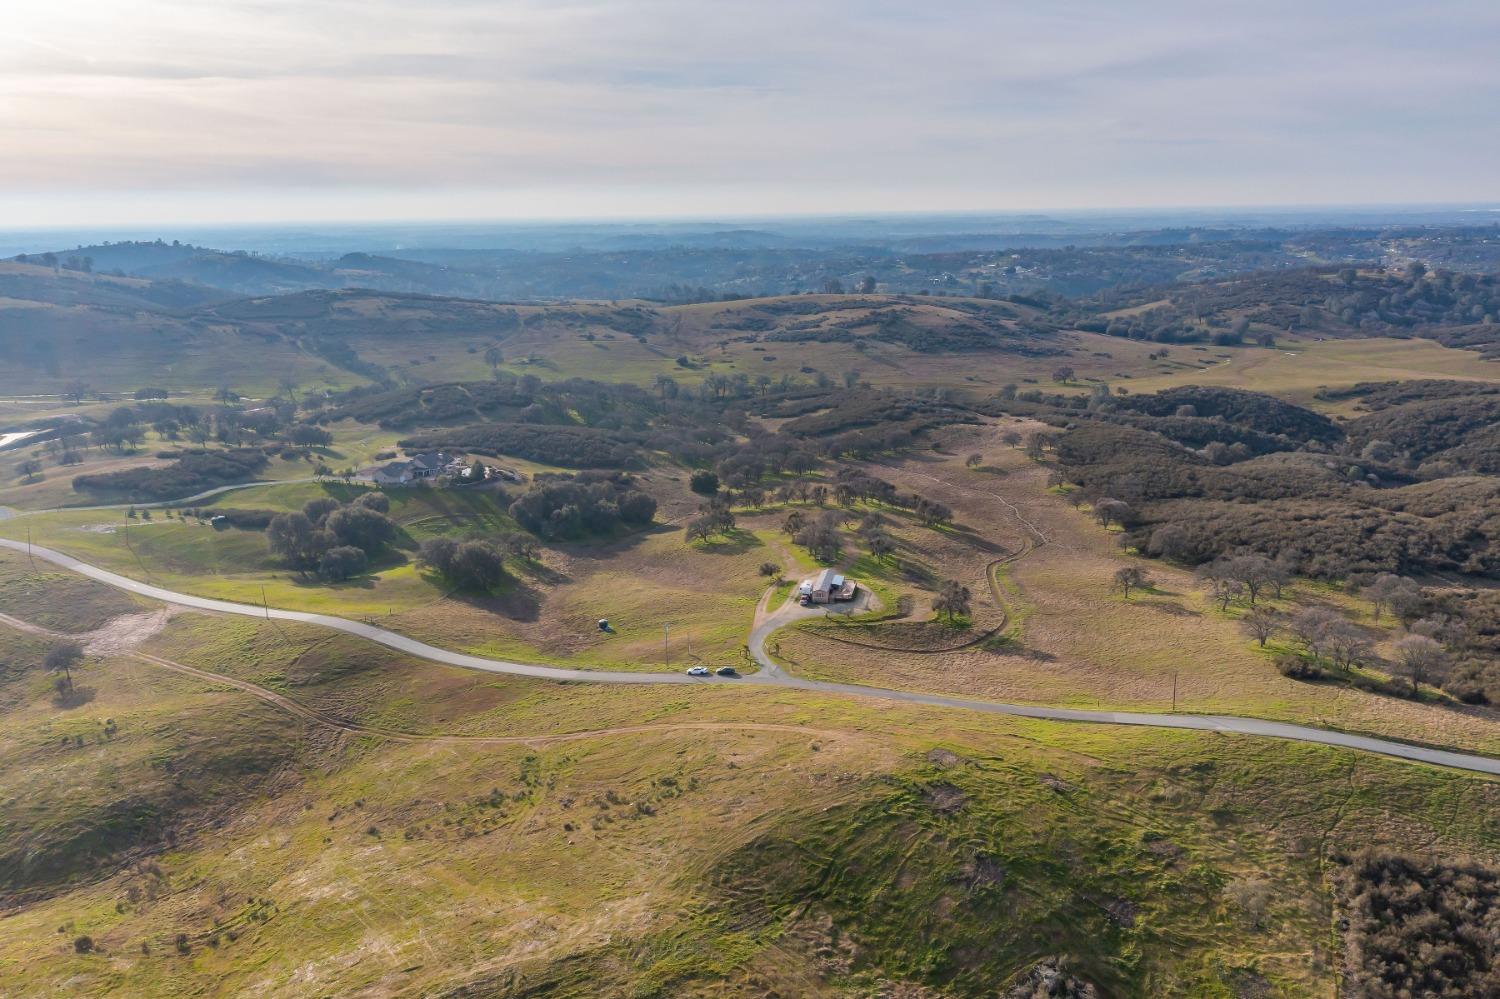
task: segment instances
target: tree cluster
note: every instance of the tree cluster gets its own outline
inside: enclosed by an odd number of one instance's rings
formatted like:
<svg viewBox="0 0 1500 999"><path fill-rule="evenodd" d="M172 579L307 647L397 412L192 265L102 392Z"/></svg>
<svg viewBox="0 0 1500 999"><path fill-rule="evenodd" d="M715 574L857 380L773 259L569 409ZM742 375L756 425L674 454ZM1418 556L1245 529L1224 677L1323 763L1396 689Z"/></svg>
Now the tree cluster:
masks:
<svg viewBox="0 0 1500 999"><path fill-rule="evenodd" d="M346 505L328 497L310 501L302 511L277 514L267 526L267 545L272 553L303 574L315 572L326 581L339 582L364 573L371 557L379 555L397 536L398 528L387 515L389 500L382 492L365 492Z"/></svg>
<svg viewBox="0 0 1500 999"><path fill-rule="evenodd" d="M575 476L537 477L531 488L511 504L510 513L523 528L545 539L573 539L590 535L607 534L621 526L640 527L650 523L655 515L657 503L650 495L635 488L633 479L628 474L587 472Z"/></svg>
<svg viewBox="0 0 1500 999"><path fill-rule="evenodd" d="M268 459L258 448L183 454L167 466L152 468L133 468L110 473L78 475L73 481L74 490L127 501L149 502L180 498L220 486L248 480L267 465Z"/></svg>

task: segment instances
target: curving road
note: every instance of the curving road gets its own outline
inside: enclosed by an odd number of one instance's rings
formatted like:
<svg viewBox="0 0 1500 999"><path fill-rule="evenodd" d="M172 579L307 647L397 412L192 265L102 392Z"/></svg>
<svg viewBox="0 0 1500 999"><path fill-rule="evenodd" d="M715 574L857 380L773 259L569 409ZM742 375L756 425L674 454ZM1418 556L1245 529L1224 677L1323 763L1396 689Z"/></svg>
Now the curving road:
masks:
<svg viewBox="0 0 1500 999"><path fill-rule="evenodd" d="M685 684L730 683L789 688L1052 721L1141 726L1250 735L1346 748L1481 774L1500 776L1500 759L1405 744L1398 742L1281 722L1230 716L1094 711L997 702L918 692L809 680L786 675L763 649L768 634L788 619L781 608L766 617L751 636L750 651L764 672L737 678L693 678L683 674L581 670L497 660L442 649L366 623L330 615L262 607L183 594L114 573L53 550L32 545L30 555L110 586L164 602L214 612L297 622L331 628L424 659L468 669L562 681L634 684ZM27 554L27 543L0 538L0 547Z"/></svg>
<svg viewBox="0 0 1500 999"><path fill-rule="evenodd" d="M281 480L257 480L221 486L184 497L159 501L135 503L120 503L68 506L30 510L21 510L0 506L0 520L40 514L127 509L133 508L139 510L175 507L235 491L261 487L332 480L313 477L300 477Z"/></svg>

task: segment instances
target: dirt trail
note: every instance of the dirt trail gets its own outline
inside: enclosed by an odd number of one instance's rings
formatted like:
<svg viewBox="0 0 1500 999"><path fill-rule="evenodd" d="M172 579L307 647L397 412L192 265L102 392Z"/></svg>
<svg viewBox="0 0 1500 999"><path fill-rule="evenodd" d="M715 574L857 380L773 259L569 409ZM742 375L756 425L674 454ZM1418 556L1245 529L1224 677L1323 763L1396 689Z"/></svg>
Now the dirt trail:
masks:
<svg viewBox="0 0 1500 999"><path fill-rule="evenodd" d="M20 631L60 640L64 639L78 641L88 655L105 656L129 652L161 631L171 618L182 612L181 608L167 605L155 610L116 617L94 631L76 634L62 633L1 613L0 622Z"/></svg>

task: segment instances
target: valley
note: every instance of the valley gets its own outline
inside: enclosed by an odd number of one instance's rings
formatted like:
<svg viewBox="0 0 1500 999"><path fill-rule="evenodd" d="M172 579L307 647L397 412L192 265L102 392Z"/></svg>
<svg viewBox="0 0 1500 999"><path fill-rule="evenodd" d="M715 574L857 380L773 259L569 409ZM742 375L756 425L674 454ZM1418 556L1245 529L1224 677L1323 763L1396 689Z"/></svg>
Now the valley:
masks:
<svg viewBox="0 0 1500 999"><path fill-rule="evenodd" d="M68 987L113 994L725 995L1015 995L1050 975L1107 995L1328 995L1350 979L1353 900L1392 864L1419 880L1495 857L1500 740L1494 404L1500 373L1482 333L1384 302L1380 328L1305 302L1315 272L1207 284L1189 316L1193 282L1042 297L847 290L708 301L501 301L353 287L215 286L197 247L150 276L1 262L0 496L0 784L0 962L24 996ZM1448 274L1369 268L1354 276L1411 299L1489 294ZM827 567L857 584L852 604L797 607L798 584ZM375 472L422 454L444 469L430 480L381 485Z"/></svg>

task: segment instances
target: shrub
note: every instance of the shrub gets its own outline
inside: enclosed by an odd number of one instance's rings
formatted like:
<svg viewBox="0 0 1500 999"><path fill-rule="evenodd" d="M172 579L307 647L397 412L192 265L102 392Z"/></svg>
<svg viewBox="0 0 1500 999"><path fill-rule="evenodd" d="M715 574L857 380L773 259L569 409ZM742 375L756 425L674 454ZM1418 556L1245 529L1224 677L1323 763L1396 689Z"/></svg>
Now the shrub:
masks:
<svg viewBox="0 0 1500 999"><path fill-rule="evenodd" d="M73 487L76 491L93 493L136 502L161 501L190 495L223 485L250 479L269 462L259 449L230 450L183 454L168 466L156 468L138 468L109 473L80 475L74 478Z"/></svg>
<svg viewBox="0 0 1500 999"><path fill-rule="evenodd" d="M1390 996L1459 997L1500 995L1500 938L1494 930L1500 918L1500 870L1472 861L1449 862L1370 850L1349 860L1337 880L1348 923L1347 995L1354 999L1383 999Z"/></svg>
<svg viewBox="0 0 1500 999"><path fill-rule="evenodd" d="M383 514L389 513L390 508L390 499L385 493L378 491L369 491L361 494L352 501L351 505L367 508Z"/></svg>
<svg viewBox="0 0 1500 999"><path fill-rule="evenodd" d="M304 447L330 445L333 441L332 434L325 429L312 425L299 424L290 428L286 434L286 438L290 443Z"/></svg>
<svg viewBox="0 0 1500 999"><path fill-rule="evenodd" d="M1276 657L1275 664L1279 672L1284 676L1294 679L1308 681L1314 681L1324 678L1326 674L1323 669L1310 660L1294 654L1283 654Z"/></svg>
<svg viewBox="0 0 1500 999"><path fill-rule="evenodd" d="M712 470L698 470L693 472L690 478L690 487L692 491L701 495L712 495L720 489L720 481L718 475Z"/></svg>

